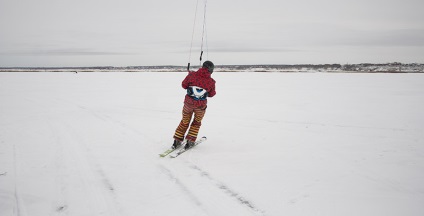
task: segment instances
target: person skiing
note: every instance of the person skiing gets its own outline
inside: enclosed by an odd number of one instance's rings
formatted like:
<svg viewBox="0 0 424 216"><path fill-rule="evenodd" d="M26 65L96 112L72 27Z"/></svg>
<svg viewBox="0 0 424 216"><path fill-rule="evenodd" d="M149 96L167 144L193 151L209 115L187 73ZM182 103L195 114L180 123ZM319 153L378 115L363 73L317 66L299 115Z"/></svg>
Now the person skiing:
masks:
<svg viewBox="0 0 424 216"><path fill-rule="evenodd" d="M182 82L182 87L188 91L185 97L182 113L182 119L175 132L174 137L173 135L174 141L172 147L174 150L183 144L184 136L187 142L184 148L187 149L193 146L197 138L198 133L201 126L201 123L206 111L207 105L207 98L215 96L216 93L215 86L216 81L210 77L214 69L214 64L210 61L205 61L202 66L197 72L193 71L189 71L189 73ZM190 125L193 115L194 113L194 119ZM186 136L187 129L188 131Z"/></svg>

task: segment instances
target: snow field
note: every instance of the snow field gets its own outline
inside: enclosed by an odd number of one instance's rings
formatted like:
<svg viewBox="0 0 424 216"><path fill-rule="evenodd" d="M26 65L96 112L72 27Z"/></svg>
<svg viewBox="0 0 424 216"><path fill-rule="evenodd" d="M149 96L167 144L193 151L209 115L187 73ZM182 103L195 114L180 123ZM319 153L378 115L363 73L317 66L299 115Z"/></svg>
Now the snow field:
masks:
<svg viewBox="0 0 424 216"><path fill-rule="evenodd" d="M184 91L180 85L186 73L0 73L0 215L220 215L297 215L301 216L320 215L330 216L351 215L417 216L422 214L424 197L424 130L424 76L420 74L260 73L214 73L213 77L217 80L217 95L209 100L208 108L199 136L207 136L208 140L176 159L162 158L157 156L171 145L173 133L180 120Z"/></svg>

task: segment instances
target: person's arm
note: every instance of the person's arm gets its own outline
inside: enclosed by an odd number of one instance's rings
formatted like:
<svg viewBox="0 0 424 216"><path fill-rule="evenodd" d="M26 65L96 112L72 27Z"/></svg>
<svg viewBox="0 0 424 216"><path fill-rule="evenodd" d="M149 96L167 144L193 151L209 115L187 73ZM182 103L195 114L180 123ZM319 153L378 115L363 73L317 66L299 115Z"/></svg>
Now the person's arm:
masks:
<svg viewBox="0 0 424 216"><path fill-rule="evenodd" d="M212 87L209 91L208 93L208 97L212 97L216 95L215 85L215 81L213 81L213 83Z"/></svg>
<svg viewBox="0 0 424 216"><path fill-rule="evenodd" d="M189 83L190 77L192 73L193 72L189 72L189 73L185 78L182 83L182 88L187 89L189 87Z"/></svg>

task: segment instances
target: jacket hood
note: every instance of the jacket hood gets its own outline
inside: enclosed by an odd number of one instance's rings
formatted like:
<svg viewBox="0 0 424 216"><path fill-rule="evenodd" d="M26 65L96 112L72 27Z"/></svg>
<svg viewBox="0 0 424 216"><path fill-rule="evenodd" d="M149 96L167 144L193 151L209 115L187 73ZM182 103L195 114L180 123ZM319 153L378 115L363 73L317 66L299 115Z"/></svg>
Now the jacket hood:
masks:
<svg viewBox="0 0 424 216"><path fill-rule="evenodd" d="M207 68L202 68L204 67L200 68L197 72L200 76L205 77L211 77L211 73L209 72Z"/></svg>

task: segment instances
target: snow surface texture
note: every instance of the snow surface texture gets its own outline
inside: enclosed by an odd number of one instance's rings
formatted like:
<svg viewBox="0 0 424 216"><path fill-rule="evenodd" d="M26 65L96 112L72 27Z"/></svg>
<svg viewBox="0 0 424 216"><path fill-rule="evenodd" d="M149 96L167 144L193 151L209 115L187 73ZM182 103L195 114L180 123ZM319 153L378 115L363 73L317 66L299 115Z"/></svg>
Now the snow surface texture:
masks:
<svg viewBox="0 0 424 216"><path fill-rule="evenodd" d="M179 86L186 73L0 73L0 216L23 216L68 215L75 216L118 215L127 216L136 215L233 216L237 215L344 216L422 216L424 208L424 74L262 73L214 73L213 77L217 80L217 95L210 100L199 136L207 135L208 140L176 159L161 158L157 155L171 146L174 131L180 121L185 91Z"/></svg>

